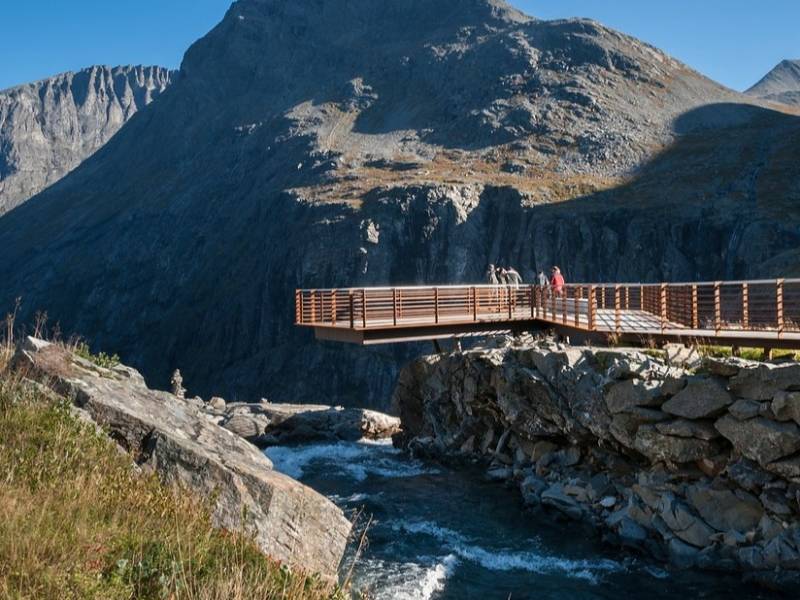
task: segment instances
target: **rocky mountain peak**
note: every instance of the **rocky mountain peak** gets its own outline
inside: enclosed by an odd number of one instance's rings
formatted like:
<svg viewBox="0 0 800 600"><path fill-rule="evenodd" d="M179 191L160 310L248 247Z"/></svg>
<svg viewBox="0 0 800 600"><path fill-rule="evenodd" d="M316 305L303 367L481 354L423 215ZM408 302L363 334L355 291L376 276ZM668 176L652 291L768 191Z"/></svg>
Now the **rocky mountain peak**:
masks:
<svg viewBox="0 0 800 600"><path fill-rule="evenodd" d="M151 66L94 66L75 72L67 72L49 78L0 91L0 216L61 178L107 142L131 117L161 94L171 84L174 73L167 69Z"/></svg>
<svg viewBox="0 0 800 600"><path fill-rule="evenodd" d="M381 404L410 348L375 351L322 346L293 324L295 288L479 282L487 263L514 265L528 281L536 269L559 263L571 281L676 281L792 275L797 241L795 196L798 119L721 86L643 42L589 20L541 21L521 15L503 3L483 0L239 0L220 24L187 51L179 78L142 118L131 119L106 147L57 184L0 220L0 309L22 296L21 322L43 309L68 333L77 332L140 368L155 385L166 385L179 368L190 391L203 394Z"/></svg>
<svg viewBox="0 0 800 600"><path fill-rule="evenodd" d="M756 84L745 93L749 95L768 100L788 104L800 105L800 60L787 60L782 61L775 67Z"/></svg>

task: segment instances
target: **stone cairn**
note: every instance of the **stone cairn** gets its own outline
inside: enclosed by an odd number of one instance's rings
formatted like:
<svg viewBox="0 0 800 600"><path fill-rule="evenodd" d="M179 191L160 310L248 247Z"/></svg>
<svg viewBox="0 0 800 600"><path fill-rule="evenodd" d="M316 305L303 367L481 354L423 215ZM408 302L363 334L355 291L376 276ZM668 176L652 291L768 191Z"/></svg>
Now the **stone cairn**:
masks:
<svg viewBox="0 0 800 600"><path fill-rule="evenodd" d="M179 369L176 369L173 374L171 379L172 393L175 396L181 399L185 399L185 395L186 391L182 384L183 384L183 378Z"/></svg>

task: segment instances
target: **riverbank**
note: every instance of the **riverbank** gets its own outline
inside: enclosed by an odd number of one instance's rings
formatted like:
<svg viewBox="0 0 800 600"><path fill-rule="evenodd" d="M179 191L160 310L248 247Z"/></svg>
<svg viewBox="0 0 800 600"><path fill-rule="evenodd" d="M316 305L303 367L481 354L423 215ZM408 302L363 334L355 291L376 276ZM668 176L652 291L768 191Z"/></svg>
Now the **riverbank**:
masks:
<svg viewBox="0 0 800 600"><path fill-rule="evenodd" d="M327 598L344 597L336 584L337 572L352 526L341 510L319 493L272 469L272 464L257 448L218 424L198 401L148 389L139 373L107 357L97 357L60 345L29 338L22 340L9 364L7 353L0 368L0 498L0 596L54 598L58 597Z"/></svg>
<svg viewBox="0 0 800 600"><path fill-rule="evenodd" d="M769 364L735 359L704 359L674 348L668 354L635 350L564 347L527 338L490 348L426 357L408 366L401 375L394 399L404 427L401 443L419 456L483 463L490 478L512 484L530 506L563 519L588 525L607 543L651 556L675 568L726 571L776 587L798 589L800 562L800 427L800 363Z"/></svg>

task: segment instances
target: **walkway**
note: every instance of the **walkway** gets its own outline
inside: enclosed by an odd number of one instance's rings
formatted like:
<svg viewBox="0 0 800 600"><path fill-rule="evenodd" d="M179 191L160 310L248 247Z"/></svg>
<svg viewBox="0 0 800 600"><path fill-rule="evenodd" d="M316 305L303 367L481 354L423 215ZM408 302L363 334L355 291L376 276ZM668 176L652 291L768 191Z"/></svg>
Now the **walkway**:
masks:
<svg viewBox="0 0 800 600"><path fill-rule="evenodd" d="M675 341L775 348L800 348L800 279L664 284L589 284L567 285L560 297L539 286L448 286L301 290L296 291L296 325L313 327L319 339L366 344L392 343L490 334L531 329L554 328L563 333L632 342Z"/></svg>

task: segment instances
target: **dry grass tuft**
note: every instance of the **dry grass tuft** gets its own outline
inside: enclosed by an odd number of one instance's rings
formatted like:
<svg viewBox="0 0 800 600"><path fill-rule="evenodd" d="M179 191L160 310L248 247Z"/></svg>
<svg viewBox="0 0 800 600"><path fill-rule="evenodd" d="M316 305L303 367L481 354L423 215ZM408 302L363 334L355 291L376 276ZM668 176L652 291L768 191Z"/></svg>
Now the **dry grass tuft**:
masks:
<svg viewBox="0 0 800 600"><path fill-rule="evenodd" d="M68 402L53 399L34 387L0 372L0 542L0 598L90 598L259 599L344 598L344 594L317 577L295 572L266 558L246 535L224 532L212 528L210 502L162 485L155 476L137 473L127 455L118 451L111 441L74 417ZM2 347L4 356L14 339L5 332Z"/></svg>

